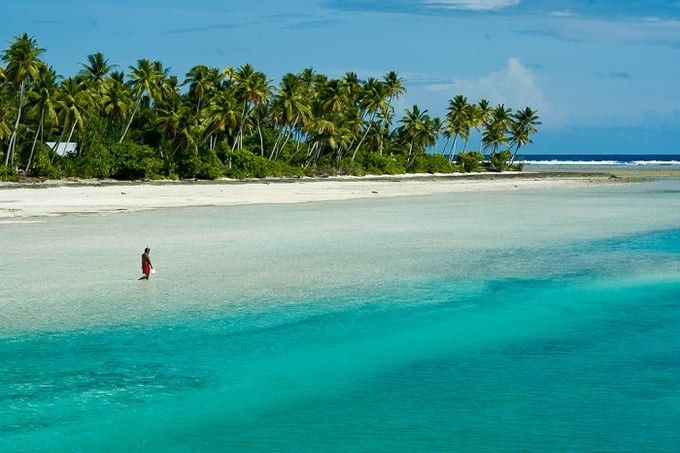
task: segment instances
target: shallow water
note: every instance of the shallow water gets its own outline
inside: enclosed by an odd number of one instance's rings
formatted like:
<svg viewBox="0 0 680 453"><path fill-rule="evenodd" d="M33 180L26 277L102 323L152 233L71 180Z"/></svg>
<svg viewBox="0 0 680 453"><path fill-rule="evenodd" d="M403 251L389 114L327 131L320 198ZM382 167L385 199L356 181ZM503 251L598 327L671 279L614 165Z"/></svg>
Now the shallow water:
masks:
<svg viewBox="0 0 680 453"><path fill-rule="evenodd" d="M0 223L3 292L0 302L0 414L0 450L146 449L181 450L365 450L562 451L566 450L669 451L680 448L680 232L680 181L667 180L654 183L544 191L474 193L286 205L196 208L109 215L49 218L37 223ZM147 244L158 272L147 282L138 282L140 254Z"/></svg>

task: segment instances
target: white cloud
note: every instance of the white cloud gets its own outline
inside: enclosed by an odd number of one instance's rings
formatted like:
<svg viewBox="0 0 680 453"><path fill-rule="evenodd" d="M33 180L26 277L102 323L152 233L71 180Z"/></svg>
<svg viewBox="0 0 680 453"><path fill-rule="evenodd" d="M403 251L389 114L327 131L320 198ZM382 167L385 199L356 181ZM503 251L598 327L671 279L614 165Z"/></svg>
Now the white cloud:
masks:
<svg viewBox="0 0 680 453"><path fill-rule="evenodd" d="M561 116L546 99L543 90L538 84L534 75L529 69L523 66L518 58L508 58L506 67L498 71L494 71L477 79L459 80L452 84L444 83L428 85L428 91L447 92L451 98L458 94L462 94L468 98L468 102L477 102L482 99L487 99L492 105L503 104L507 107L515 109L521 109L528 106L537 111L545 125L558 126L558 123L562 123Z"/></svg>
<svg viewBox="0 0 680 453"><path fill-rule="evenodd" d="M559 17L575 17L576 15L575 13L568 11L553 11L549 13L550 16Z"/></svg>
<svg viewBox="0 0 680 453"><path fill-rule="evenodd" d="M531 24L519 32L539 36L547 36L562 40L581 42L595 41L612 42L623 44L641 44L669 46L675 48L680 48L680 20L674 19L661 19L652 17L630 20L602 20L585 18L580 16L557 15L553 13L549 16L552 20Z"/></svg>
<svg viewBox="0 0 680 453"><path fill-rule="evenodd" d="M425 5L450 9L463 10L490 10L499 9L519 4L521 0L424 0Z"/></svg>

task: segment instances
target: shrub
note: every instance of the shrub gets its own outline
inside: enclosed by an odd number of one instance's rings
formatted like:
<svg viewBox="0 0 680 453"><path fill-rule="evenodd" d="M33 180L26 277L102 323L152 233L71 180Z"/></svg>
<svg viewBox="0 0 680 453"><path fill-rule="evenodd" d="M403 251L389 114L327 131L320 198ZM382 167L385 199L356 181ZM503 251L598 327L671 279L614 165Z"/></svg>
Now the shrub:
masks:
<svg viewBox="0 0 680 453"><path fill-rule="evenodd" d="M111 174L112 178L128 180L158 178L163 165L162 161L156 158L153 149L148 146L134 143L126 141L120 144L115 144L111 145L112 162Z"/></svg>
<svg viewBox="0 0 680 453"><path fill-rule="evenodd" d="M198 170L196 176L201 179L211 179L209 180L220 178L224 173L225 168L222 162L219 158L214 149L206 148L200 150L198 155L199 161Z"/></svg>
<svg viewBox="0 0 680 453"><path fill-rule="evenodd" d="M512 158L512 152L508 150L503 150L503 151L492 153L489 159L490 163L490 169L496 171L504 171L509 167L509 163Z"/></svg>
<svg viewBox="0 0 680 453"><path fill-rule="evenodd" d="M17 174L16 169L12 166L7 166L1 165L0 168L0 181L11 181L13 182L17 180Z"/></svg>
<svg viewBox="0 0 680 453"><path fill-rule="evenodd" d="M361 164L367 174L373 174L378 175L387 174L392 175L405 173L406 171L405 159L401 156L382 155L375 153L360 153L357 157L357 162Z"/></svg>
<svg viewBox="0 0 680 453"><path fill-rule="evenodd" d="M409 167L409 171L416 173L450 173L456 170L456 167L444 156L440 154L422 154L416 156Z"/></svg>
<svg viewBox="0 0 680 453"><path fill-rule="evenodd" d="M50 156L51 150L47 145L41 144L37 144L35 150L33 163L30 171L32 176L43 176L52 179L59 179L63 176L61 170L53 164Z"/></svg>
<svg viewBox="0 0 680 453"><path fill-rule="evenodd" d="M481 167L481 164L484 158L483 154L477 151L471 151L469 152L462 152L457 155L457 161L463 168L464 172L470 172L479 171Z"/></svg>
<svg viewBox="0 0 680 453"><path fill-rule="evenodd" d="M113 165L113 156L106 145L102 143L95 143L87 150L83 156L79 157L66 157L65 160L74 163L74 170L79 177L84 178L107 178L111 177Z"/></svg>
<svg viewBox="0 0 680 453"><path fill-rule="evenodd" d="M230 177L239 179L250 178L264 178L270 176L301 176L304 170L279 161L271 161L265 157L257 155L246 149L224 152L228 167L226 174Z"/></svg>

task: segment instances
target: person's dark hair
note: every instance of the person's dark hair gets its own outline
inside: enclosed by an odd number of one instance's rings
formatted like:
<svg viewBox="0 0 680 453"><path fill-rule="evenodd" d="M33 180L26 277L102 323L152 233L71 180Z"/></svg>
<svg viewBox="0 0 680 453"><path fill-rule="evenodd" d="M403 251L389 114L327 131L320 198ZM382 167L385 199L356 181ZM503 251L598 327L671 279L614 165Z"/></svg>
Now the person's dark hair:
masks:
<svg viewBox="0 0 680 453"><path fill-rule="evenodd" d="M146 253L150 252L150 248L146 247L144 251Z"/></svg>

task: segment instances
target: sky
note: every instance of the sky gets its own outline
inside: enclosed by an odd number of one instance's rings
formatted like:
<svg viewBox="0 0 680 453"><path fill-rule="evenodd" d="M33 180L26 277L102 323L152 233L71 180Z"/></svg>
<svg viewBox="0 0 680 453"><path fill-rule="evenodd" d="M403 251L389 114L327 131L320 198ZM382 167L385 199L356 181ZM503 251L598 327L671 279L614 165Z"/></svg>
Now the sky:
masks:
<svg viewBox="0 0 680 453"><path fill-rule="evenodd" d="M408 91L395 105L397 119L415 103L433 116L444 117L449 100L461 93L472 103L483 99L515 109L530 107L537 111L542 122L532 144L523 148L523 154L560 153L680 153L680 0L659 1L595 0L131 0L104 1L86 0L28 0L3 2L0 18L0 49L5 50L16 35L28 33L45 49L42 58L64 77L75 75L89 54L99 52L126 73L141 58L160 61L182 81L190 67L200 64L224 69L249 63L277 84L283 74L311 68L332 78L353 70L362 80L371 77L382 78L388 71L397 71Z"/></svg>

